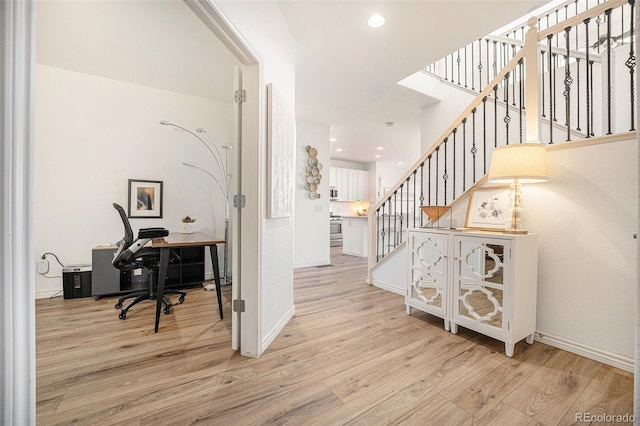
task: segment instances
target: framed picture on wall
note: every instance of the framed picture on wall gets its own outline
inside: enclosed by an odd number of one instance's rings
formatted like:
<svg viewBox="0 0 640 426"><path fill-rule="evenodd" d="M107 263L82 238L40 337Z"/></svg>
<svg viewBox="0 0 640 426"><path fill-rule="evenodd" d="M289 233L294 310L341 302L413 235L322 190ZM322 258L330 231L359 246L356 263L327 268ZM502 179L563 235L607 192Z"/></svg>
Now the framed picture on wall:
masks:
<svg viewBox="0 0 640 426"><path fill-rule="evenodd" d="M504 216L511 204L510 191L510 186L497 186L495 187L486 187L475 189L470 194L469 201L465 223L465 227L492 231L501 231L505 229L507 222Z"/></svg>
<svg viewBox="0 0 640 426"><path fill-rule="evenodd" d="M159 181L147 180L129 179L128 196L128 218L162 218L163 192L163 182Z"/></svg>

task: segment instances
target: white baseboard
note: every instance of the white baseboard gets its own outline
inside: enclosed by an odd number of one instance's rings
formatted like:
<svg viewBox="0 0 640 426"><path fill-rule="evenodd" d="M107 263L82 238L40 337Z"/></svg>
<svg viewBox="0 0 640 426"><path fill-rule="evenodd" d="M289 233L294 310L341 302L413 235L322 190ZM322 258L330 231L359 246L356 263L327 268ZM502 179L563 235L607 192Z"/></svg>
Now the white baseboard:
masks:
<svg viewBox="0 0 640 426"><path fill-rule="evenodd" d="M321 261L307 262L294 264L294 269L309 267L321 266L330 265L331 263L330 259L325 260Z"/></svg>
<svg viewBox="0 0 640 426"><path fill-rule="evenodd" d="M373 281L373 285L377 287L397 294L404 297L405 295L406 289L392 284L382 282L382 281L374 279Z"/></svg>
<svg viewBox="0 0 640 426"><path fill-rule="evenodd" d="M357 252L343 249L343 254L359 257L366 257L368 256L361 252Z"/></svg>
<svg viewBox="0 0 640 426"><path fill-rule="evenodd" d="M629 357L613 353L597 348L592 347L572 340L550 334L543 331L535 331L535 340L563 350L595 360L614 367L619 368L625 371L634 373L634 359Z"/></svg>
<svg viewBox="0 0 640 426"><path fill-rule="evenodd" d="M51 291L35 293L35 299L42 299L51 298L54 296L58 297L58 296L62 298L63 296L63 290L61 289L57 291Z"/></svg>
<svg viewBox="0 0 640 426"><path fill-rule="evenodd" d="M295 314L295 306L293 306L289 311L278 323L272 330L271 332L266 335L262 342L262 347L259 354L265 353L264 352L270 345L275 339Z"/></svg>

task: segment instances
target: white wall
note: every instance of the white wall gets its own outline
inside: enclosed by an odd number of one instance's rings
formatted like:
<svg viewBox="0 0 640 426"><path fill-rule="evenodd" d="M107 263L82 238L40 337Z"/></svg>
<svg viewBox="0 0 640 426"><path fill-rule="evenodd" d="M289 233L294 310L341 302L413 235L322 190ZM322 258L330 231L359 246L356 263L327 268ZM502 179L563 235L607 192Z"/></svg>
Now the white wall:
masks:
<svg viewBox="0 0 640 426"><path fill-rule="evenodd" d="M637 231L637 140L612 143L574 149L549 150L548 154L549 170L549 181L543 184L531 185L523 187L523 206L529 211L530 217L526 224L528 229L539 234L539 250L537 329L552 344L567 344L570 350L580 348L593 351L598 354L609 353L633 365L636 285L636 242L632 235Z"/></svg>
<svg viewBox="0 0 640 426"><path fill-rule="evenodd" d="M296 187L295 224L295 267L301 267L330 264L329 227L329 171L330 167L329 148L329 126L322 124L298 120L296 129L297 133L296 156L296 176L295 183ZM312 200L304 186L309 155L305 149L308 145L318 150L318 160L323 166L321 183L318 188L321 198Z"/></svg>
<svg viewBox="0 0 640 426"><path fill-rule="evenodd" d="M35 258L46 252L54 252L64 264L91 264L91 248L101 244L117 242L123 235L123 225L111 203L116 202L127 208L128 178L164 181L163 219L130 219L134 232L140 227L161 226L174 231L180 230L181 217L189 215L197 218L196 229L224 236L224 205L221 193L207 174L183 166L181 162L191 162L212 171L215 166L210 155L194 137L184 132L160 125L159 120L168 120L190 129L205 128L214 139L224 144L232 144L232 106L228 104L38 64L36 72L35 169L34 231ZM62 290L61 278L49 279L36 275L36 293L38 297L45 297ZM49 256L51 269L47 276L60 275L60 266ZM210 274L211 269L208 263L206 271Z"/></svg>
<svg viewBox="0 0 640 426"><path fill-rule="evenodd" d="M261 93L247 93L247 96L258 96L261 100L265 98L267 83L272 83L288 104L290 111L295 111L295 43L288 26L277 4L273 2L235 1L224 1L217 3L227 17L254 51L259 58L261 74L260 81ZM293 296L293 274L295 217L266 219L266 197L261 197L259 209L260 222L259 277L260 281L258 291L261 329L260 334L262 345L257 355L263 352L295 312ZM260 160L257 166L257 183L262 194L266 194L267 153L266 146L266 121L265 109L261 107L260 119L261 123L258 151ZM262 101L260 105L267 105Z"/></svg>

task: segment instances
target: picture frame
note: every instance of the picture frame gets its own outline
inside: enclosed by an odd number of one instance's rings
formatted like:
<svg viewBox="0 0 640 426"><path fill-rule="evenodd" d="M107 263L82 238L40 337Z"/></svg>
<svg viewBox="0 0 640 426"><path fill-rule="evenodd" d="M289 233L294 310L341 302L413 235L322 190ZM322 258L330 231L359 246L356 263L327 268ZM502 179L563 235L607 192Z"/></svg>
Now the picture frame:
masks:
<svg viewBox="0 0 640 426"><path fill-rule="evenodd" d="M154 180L128 179L128 218L162 218L163 198L163 182Z"/></svg>
<svg viewBox="0 0 640 426"><path fill-rule="evenodd" d="M502 231L506 228L508 221L502 216L511 204L511 200L510 196L511 190L509 186L491 186L472 190L470 194L465 223L465 228L470 228L488 231Z"/></svg>

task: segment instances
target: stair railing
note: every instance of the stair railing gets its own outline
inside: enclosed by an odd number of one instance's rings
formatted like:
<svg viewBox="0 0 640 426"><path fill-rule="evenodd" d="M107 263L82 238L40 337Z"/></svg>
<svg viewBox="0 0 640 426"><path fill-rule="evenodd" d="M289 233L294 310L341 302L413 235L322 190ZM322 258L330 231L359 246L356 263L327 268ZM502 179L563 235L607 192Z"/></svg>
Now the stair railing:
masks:
<svg viewBox="0 0 640 426"><path fill-rule="evenodd" d="M487 171L491 152L497 146L512 143L522 143L525 139L524 88L524 49L515 55L510 61L467 107L442 135L436 144L421 156L395 186L377 203L369 208L370 268L390 253L405 240L407 228L423 226L427 221L420 209L421 205L434 205L449 206L461 195L470 189ZM512 85L517 87L517 101L514 107L509 99Z"/></svg>
<svg viewBox="0 0 640 426"><path fill-rule="evenodd" d="M538 16L538 28L542 25L545 29L538 32L542 80L540 96L541 102L541 118L547 131L543 133L543 142L555 143L563 136L566 141L610 134L628 129L635 130L634 70L635 66L634 25L634 0L610 0L594 6L581 0L579 7L577 1L564 3ZM498 67L513 56L522 46L523 27L517 27L501 36L486 36L426 67L424 71L449 83L477 92L490 83L488 77L496 75ZM629 90L612 94L612 82L628 71ZM606 105L605 115L599 114L595 111L601 103ZM628 111L626 116L614 113L616 109ZM515 87L511 87L514 92L511 99L515 101Z"/></svg>
<svg viewBox="0 0 640 426"><path fill-rule="evenodd" d="M426 225L428 220L419 206L452 206L476 185L483 184L493 149L498 146L532 140L553 144L563 139L588 138L598 134L635 130L635 48L633 38L635 30L633 20L629 18L625 50L613 54L615 37L611 28L615 24L612 16L624 16L623 12L615 12L619 8L627 8L633 17L635 0L609 0L539 32L535 26L537 18L530 19L524 46L513 54L510 60L484 87L462 113L383 198L369 208L369 271L403 242L408 228ZM601 51L602 65L600 70L595 69L593 37L600 29L592 27L592 20L605 16L607 41ZM599 105L598 92L607 99L602 120L597 121L593 106ZM617 89L614 97L612 81L615 75ZM594 90L594 83L601 82L601 91ZM574 33L581 33L578 42L574 43ZM580 114L584 106L588 114ZM626 79L629 90L625 90L624 83ZM564 46L557 41L564 38Z"/></svg>

